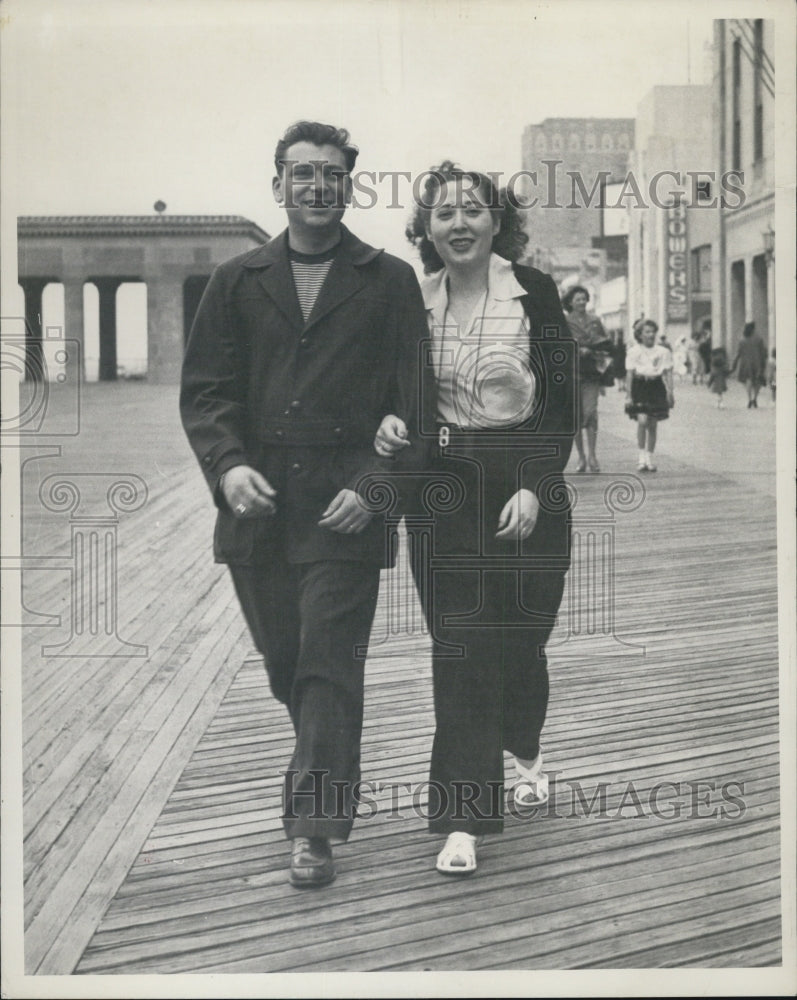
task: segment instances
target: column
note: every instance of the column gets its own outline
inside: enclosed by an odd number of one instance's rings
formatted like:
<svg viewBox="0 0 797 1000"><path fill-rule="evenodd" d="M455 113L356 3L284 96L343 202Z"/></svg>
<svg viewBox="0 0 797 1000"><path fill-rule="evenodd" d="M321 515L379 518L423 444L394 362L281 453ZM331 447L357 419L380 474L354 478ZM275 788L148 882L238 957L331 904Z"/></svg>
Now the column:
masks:
<svg viewBox="0 0 797 1000"><path fill-rule="evenodd" d="M775 266L774 251L767 253L766 259L767 273L767 293L768 323L769 341L768 345L770 357L776 349L776 338L775 283Z"/></svg>
<svg viewBox="0 0 797 1000"><path fill-rule="evenodd" d="M159 384L179 384L183 355L184 329L183 314L184 310L183 291L184 273L172 274L165 271L155 277L146 277L147 289L148 361L147 378L149 382Z"/></svg>
<svg viewBox="0 0 797 1000"><path fill-rule="evenodd" d="M91 279L97 287L99 295L99 340L100 344L99 381L116 380L117 376L116 312L116 292L123 279L115 277L101 277Z"/></svg>
<svg viewBox="0 0 797 1000"><path fill-rule="evenodd" d="M745 323L754 321L753 304L753 257L750 253L744 256L744 284L745 306L744 318Z"/></svg>
<svg viewBox="0 0 797 1000"><path fill-rule="evenodd" d="M44 287L55 279L32 277L27 277L18 279L25 296L25 332L26 344L25 377L26 381L46 381L42 341L42 299Z"/></svg>
<svg viewBox="0 0 797 1000"><path fill-rule="evenodd" d="M64 309L65 329L64 334L65 340L73 342L65 344L67 356L66 367L67 383L72 384L85 381L84 295L84 283L82 278L64 278Z"/></svg>

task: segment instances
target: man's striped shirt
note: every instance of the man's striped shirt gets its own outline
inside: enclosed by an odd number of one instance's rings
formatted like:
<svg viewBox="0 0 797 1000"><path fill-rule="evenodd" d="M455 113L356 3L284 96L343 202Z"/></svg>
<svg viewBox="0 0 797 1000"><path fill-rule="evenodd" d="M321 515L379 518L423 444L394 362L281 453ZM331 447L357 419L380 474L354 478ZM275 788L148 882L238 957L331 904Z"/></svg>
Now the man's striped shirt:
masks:
<svg viewBox="0 0 797 1000"><path fill-rule="evenodd" d="M339 244L319 254L309 254L301 253L289 247L289 257L298 299L304 320L308 320L320 291L325 281L339 247Z"/></svg>

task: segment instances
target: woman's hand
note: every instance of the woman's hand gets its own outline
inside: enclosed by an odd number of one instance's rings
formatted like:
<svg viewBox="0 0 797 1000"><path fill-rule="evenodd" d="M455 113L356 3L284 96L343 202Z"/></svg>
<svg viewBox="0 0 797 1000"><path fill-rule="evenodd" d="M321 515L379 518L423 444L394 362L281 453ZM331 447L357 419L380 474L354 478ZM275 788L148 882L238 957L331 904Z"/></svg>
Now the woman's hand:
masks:
<svg viewBox="0 0 797 1000"><path fill-rule="evenodd" d="M521 489L508 501L502 510L498 522L498 530L495 537L510 540L521 540L527 538L532 532L536 524L539 508L539 502L536 496L531 490Z"/></svg>
<svg viewBox="0 0 797 1000"><path fill-rule="evenodd" d="M338 533L351 534L359 534L369 523L373 515L368 509L363 501L355 491L343 488L334 498L323 513L318 525Z"/></svg>
<svg viewBox="0 0 797 1000"><path fill-rule="evenodd" d="M374 440L374 448L381 457L391 457L410 444L406 425L400 417L390 414L383 418Z"/></svg>

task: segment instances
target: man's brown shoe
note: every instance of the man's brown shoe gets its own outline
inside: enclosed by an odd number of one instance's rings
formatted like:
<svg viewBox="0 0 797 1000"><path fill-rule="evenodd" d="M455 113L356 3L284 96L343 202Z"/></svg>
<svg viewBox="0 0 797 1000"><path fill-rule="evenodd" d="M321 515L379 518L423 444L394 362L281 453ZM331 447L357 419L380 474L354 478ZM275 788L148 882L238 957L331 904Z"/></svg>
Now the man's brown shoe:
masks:
<svg viewBox="0 0 797 1000"><path fill-rule="evenodd" d="M290 872L290 880L292 885L298 888L312 888L324 886L332 882L336 874L334 861L329 841L323 837L298 837L293 839Z"/></svg>

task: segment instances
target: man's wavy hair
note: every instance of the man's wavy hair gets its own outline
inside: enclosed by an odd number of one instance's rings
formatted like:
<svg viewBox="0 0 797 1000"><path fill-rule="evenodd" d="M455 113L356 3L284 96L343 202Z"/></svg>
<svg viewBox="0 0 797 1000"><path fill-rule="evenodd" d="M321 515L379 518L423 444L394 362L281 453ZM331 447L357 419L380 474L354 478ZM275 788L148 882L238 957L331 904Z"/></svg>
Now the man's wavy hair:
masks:
<svg viewBox="0 0 797 1000"><path fill-rule="evenodd" d="M492 251L502 257L513 262L518 260L524 253L528 238L522 227L518 210L507 195L506 189L498 189L490 177L477 171L465 171L450 161L444 161L438 166L431 167L426 176L420 197L416 202L412 217L408 223L405 232L410 243L418 249L426 274L435 273L443 268L444 264L427 234L427 225L433 208L436 204L441 189L448 181L465 180L470 181L471 189L482 197L485 206L500 217L501 226L493 240Z"/></svg>
<svg viewBox="0 0 797 1000"><path fill-rule="evenodd" d="M276 146L274 158L275 167L278 175L284 165L287 150L292 145L299 142L308 142L318 146L329 145L336 147L343 152L348 172L353 170L359 151L358 147L350 142L350 133L345 129L322 123L304 120L300 120L290 125Z"/></svg>

